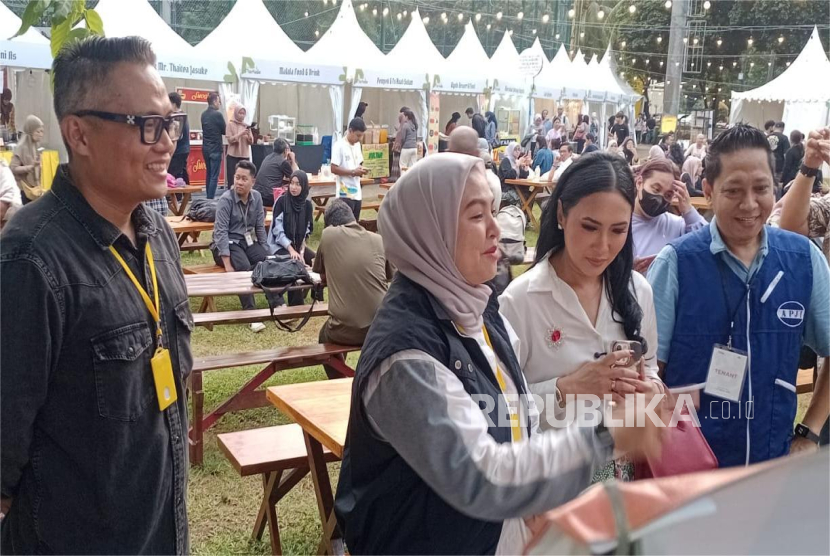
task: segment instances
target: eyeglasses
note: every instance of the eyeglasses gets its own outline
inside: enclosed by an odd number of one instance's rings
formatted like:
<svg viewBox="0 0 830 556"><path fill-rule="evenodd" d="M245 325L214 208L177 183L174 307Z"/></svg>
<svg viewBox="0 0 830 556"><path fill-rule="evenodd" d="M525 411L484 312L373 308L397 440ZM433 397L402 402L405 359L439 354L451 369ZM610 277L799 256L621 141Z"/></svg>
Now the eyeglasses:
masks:
<svg viewBox="0 0 830 556"><path fill-rule="evenodd" d="M162 130L166 130L170 139L177 142L181 137L187 118L186 113L175 113L168 117L157 115L144 116L120 114L94 110L83 110L72 114L79 117L91 116L106 120L139 127L141 134L141 143L147 145L155 145L161 138Z"/></svg>

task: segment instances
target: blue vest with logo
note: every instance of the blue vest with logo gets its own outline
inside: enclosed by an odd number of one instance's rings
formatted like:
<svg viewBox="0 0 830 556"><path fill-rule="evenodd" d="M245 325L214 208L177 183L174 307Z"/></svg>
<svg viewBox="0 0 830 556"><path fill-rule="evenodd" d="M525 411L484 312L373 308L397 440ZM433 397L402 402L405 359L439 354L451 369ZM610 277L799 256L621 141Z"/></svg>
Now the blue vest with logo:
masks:
<svg viewBox="0 0 830 556"><path fill-rule="evenodd" d="M797 404L795 388L799 356L813 283L809 240L792 233L767 227L768 253L761 266L746 284L726 266L721 254L713 255L710 250L711 234L708 226L671 243L677 254L678 294L675 325L665 372L665 382L670 387L705 383L714 344L727 345L733 312L732 347L749 355L740 404L702 392L698 413L703 433L722 467L741 465L758 462L785 455L789 450Z"/></svg>

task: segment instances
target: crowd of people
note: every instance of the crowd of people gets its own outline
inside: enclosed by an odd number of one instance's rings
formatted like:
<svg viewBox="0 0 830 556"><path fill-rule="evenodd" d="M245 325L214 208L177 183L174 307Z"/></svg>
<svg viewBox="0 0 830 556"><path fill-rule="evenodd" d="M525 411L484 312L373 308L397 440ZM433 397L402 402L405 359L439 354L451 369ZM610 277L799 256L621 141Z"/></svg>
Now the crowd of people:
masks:
<svg viewBox="0 0 830 556"><path fill-rule="evenodd" d="M308 244L313 225L308 179L287 144L278 140L259 169L249 161L251 138L242 107L226 126L216 94L202 117L209 197L215 196L224 135L232 145L232 186L218 198L212 249L216 264L237 272L276 254L305 262L328 286L330 315L318 339L362 347L354 379L348 433L335 500L337 522L351 553L520 553L528 543L532 518L575 497L594 481L634 479L645 458L665 457L667 430L646 419L642 427L567 421L582 396L597 396L612 417L634 409L638 393L668 423L677 389L690 393L704 435L720 467L740 466L816 449L830 410L830 195L813 193L820 166L830 162L830 127L811 131L783 149L783 125L767 134L743 123L683 149L671 135L642 162L630 147L625 115L613 115L608 148L601 149L590 116L572 124L562 110L551 120L542 112L521 142L509 143L497 168L492 162L495 116L467 110L471 126L460 126L457 112L449 123L449 151L412 161L410 138L418 125L409 109L401 110L401 163L408 167L383 201L376 235L360 226L363 120L356 116L331 151L338 197L329 203L317 252ZM0 381L3 553L189 553L187 513L188 425L186 380L192 368L191 335L194 327L176 237L161 215L142 204L167 195L167 177L188 125L175 96L165 91L150 44L144 39L91 37L66 46L53 61L54 107L70 162L60 166L50 191L14 214L3 228L0 258ZM505 180L526 175L543 168L553 191L543 208L534 264L500 292L492 285L502 258L496 212L515 201ZM808 409L796 427L796 377L804 348L823 360ZM691 206L692 188L711 204L708 222ZM22 150L12 179L29 176L34 164ZM24 131L36 145L43 130L27 120ZM791 183L783 184L787 158L799 167ZM267 201L273 206L272 225L264 225Z"/></svg>

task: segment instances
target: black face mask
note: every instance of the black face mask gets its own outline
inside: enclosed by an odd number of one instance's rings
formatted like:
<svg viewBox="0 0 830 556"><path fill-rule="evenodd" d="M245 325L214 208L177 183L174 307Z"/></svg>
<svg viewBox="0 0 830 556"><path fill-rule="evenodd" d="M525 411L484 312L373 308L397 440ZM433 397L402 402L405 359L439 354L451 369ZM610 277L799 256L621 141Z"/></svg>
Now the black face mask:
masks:
<svg viewBox="0 0 830 556"><path fill-rule="evenodd" d="M666 212L669 207L669 202L663 196L650 193L643 189L641 193L640 204L643 211L650 217L656 217Z"/></svg>

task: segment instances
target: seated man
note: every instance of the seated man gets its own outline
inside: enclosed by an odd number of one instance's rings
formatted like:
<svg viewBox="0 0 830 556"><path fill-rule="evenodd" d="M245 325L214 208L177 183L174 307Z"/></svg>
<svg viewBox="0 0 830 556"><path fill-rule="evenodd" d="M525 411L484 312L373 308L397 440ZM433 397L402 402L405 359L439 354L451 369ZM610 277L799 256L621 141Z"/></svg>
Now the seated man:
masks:
<svg viewBox="0 0 830 556"><path fill-rule="evenodd" d="M356 346L362 345L375 314L385 295L392 275L392 270L385 256L381 236L363 229L355 220L350 206L341 199L334 199L328 205L324 214L325 225L314 262L313 271L320 274L323 282L328 285L329 317L320 331L319 342ZM333 369L324 365L328 378L343 378Z"/></svg>
<svg viewBox="0 0 830 556"><path fill-rule="evenodd" d="M260 193L251 189L257 174L255 164L243 159L235 168L233 189L225 192L218 201L211 249L216 265L224 267L227 272L252 270L256 263L265 260L268 255L266 247L267 237L264 222L265 214ZM253 295L239 295L243 309L248 310L256 308ZM252 323L251 331L258 332L266 327L261 323Z"/></svg>
<svg viewBox="0 0 830 556"><path fill-rule="evenodd" d="M565 142L560 145L559 152L559 156L555 161L550 172L547 175L547 181L550 183L556 184L563 173L574 161L574 155L573 150L570 144Z"/></svg>
<svg viewBox="0 0 830 556"><path fill-rule="evenodd" d="M585 146L582 153L584 155L593 152L598 151L599 149L596 144L596 136L592 133L588 133L585 138L586 142L585 141Z"/></svg>
<svg viewBox="0 0 830 556"><path fill-rule="evenodd" d="M807 345L823 358L830 353L830 271L819 249L804 237L764 225L774 205L774 160L764 133L748 125L738 125L722 133L708 148L703 186L716 216L709 225L673 241L658 254L647 275L653 288L659 341L657 354L664 382L668 387L693 386L700 392L699 416L702 431L722 467L756 463L813 447L817 430L801 425L792 430L797 408L796 383L801 345ZM818 427L828 416L829 382L820 378L807 412Z"/></svg>
<svg viewBox="0 0 830 556"><path fill-rule="evenodd" d="M291 179L293 172L299 169L295 156L285 139L279 138L274 141L273 152L266 156L260 166L253 189L260 194L264 206L273 207L275 201L273 190L277 187L287 186Z"/></svg>

